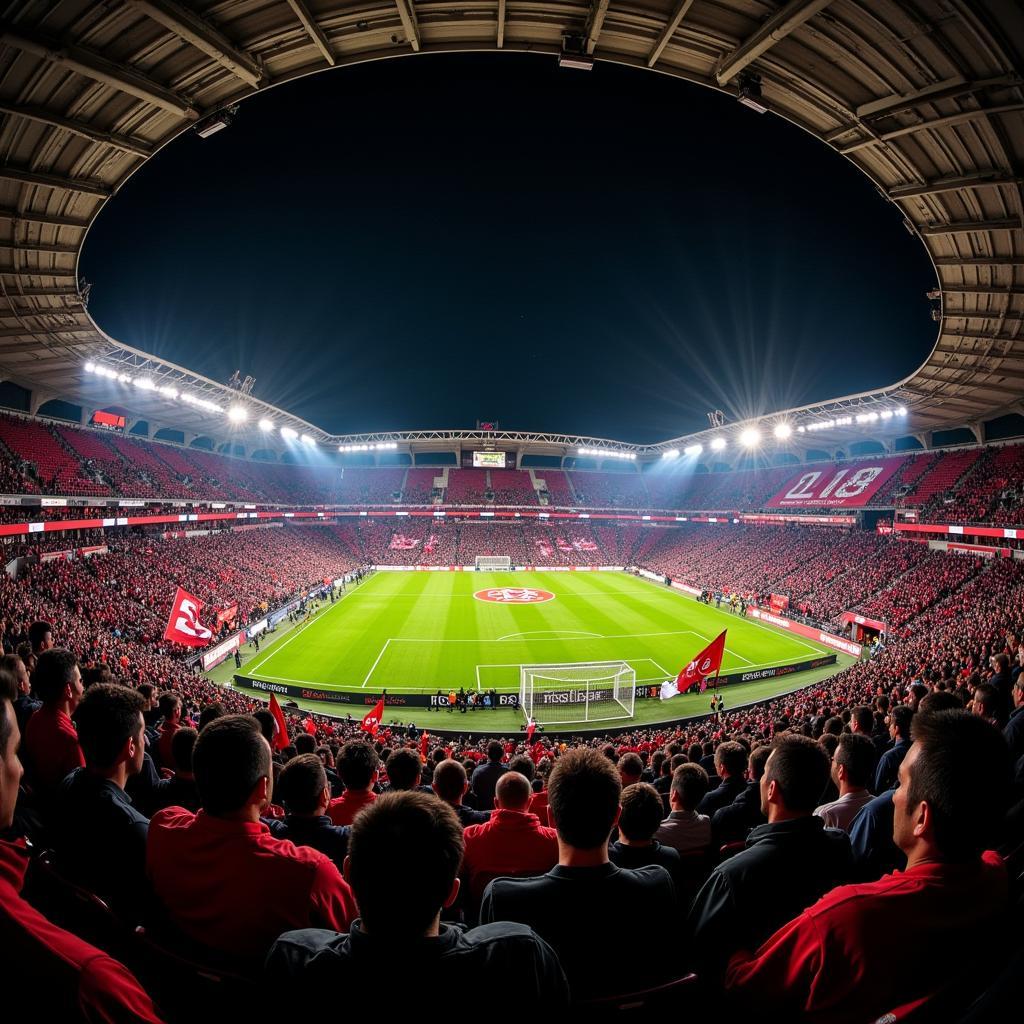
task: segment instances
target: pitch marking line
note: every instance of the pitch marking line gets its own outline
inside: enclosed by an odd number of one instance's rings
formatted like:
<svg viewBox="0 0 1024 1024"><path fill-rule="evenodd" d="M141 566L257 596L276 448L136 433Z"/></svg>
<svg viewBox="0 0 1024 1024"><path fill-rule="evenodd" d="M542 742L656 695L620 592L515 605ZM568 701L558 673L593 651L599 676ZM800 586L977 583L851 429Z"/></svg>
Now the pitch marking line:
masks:
<svg viewBox="0 0 1024 1024"><path fill-rule="evenodd" d="M574 634L581 637L598 638L606 638L601 634L586 631L566 630L539 630L514 633L497 638L497 641L504 641L533 636L538 636L544 634ZM561 639L561 637L548 637L548 639ZM564 639L572 639L575 637L567 637Z"/></svg>
<svg viewBox="0 0 1024 1024"><path fill-rule="evenodd" d="M389 638L382 647L377 657L366 676L362 684L362 688L365 688L380 661L392 640Z"/></svg>
<svg viewBox="0 0 1024 1024"><path fill-rule="evenodd" d="M297 627L293 630L293 634L278 645L274 645L261 659L254 664L247 666L247 673L253 673L270 658L277 654L300 635L316 621L321 621L326 614L335 608L348 597L367 585L369 580L361 586L352 586L339 598L320 616L311 617L308 622Z"/></svg>

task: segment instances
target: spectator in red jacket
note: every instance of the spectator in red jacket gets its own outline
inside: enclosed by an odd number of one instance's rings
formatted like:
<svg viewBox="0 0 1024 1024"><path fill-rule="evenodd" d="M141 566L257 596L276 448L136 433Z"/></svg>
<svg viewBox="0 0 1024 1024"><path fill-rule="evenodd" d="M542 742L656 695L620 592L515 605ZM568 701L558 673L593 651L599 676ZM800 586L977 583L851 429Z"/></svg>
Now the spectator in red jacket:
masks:
<svg viewBox="0 0 1024 1024"><path fill-rule="evenodd" d="M965 711L920 712L913 721L913 745L899 768L899 786L894 795L894 840L907 857L907 867L871 883L838 887L767 939L755 953L740 952L731 959L725 986L751 1005L770 1005L785 1016L837 1023L873 1020L887 1012L925 1002L950 982L951 960L935 955L936 949L990 950L1000 943L997 925L1007 905L1008 881L1000 856L985 849L1006 810L1010 795L1011 761L1006 743L994 725ZM976 965L964 960L963 971L973 971Z"/></svg>
<svg viewBox="0 0 1024 1024"><path fill-rule="evenodd" d="M52 648L40 653L32 679L33 690L42 702L42 706L28 720L21 747L29 782L42 800L48 800L65 776L85 763L71 716L82 699L84 692L77 660L70 651Z"/></svg>
<svg viewBox="0 0 1024 1024"><path fill-rule="evenodd" d="M196 814L174 807L157 812L151 820L147 853L147 869L157 899L173 925L189 939L210 952L250 963L263 956L279 933L292 928L325 927L344 931L357 914L351 891L330 859L316 850L275 838L260 818L272 799L271 751L252 716L230 715L213 721L198 735L193 756L193 769L203 808Z"/></svg>
<svg viewBox="0 0 1024 1024"><path fill-rule="evenodd" d="M487 822L465 828L465 851L462 874L467 879L471 901L475 906L489 881L501 875L521 876L543 874L558 862L557 834L555 830L541 825L537 816L528 810L532 795L531 785L523 775L515 771L508 771L498 779L494 800L496 809Z"/></svg>
<svg viewBox="0 0 1024 1024"><path fill-rule="evenodd" d="M15 1016L16 997L21 994L31 1001L32 1014L39 1019L104 1021L113 1024L136 1022L160 1024L160 1019L148 995L127 968L97 948L53 924L21 897L30 855L23 841L9 838L23 768L17 755L20 735L12 704L17 694L16 678L5 670L0 670L0 832L6 836L0 842L0 946L4 951L6 973L9 987L4 990L4 1006Z"/></svg>
<svg viewBox="0 0 1024 1024"><path fill-rule="evenodd" d="M326 812L335 826L351 825L357 812L375 800L374 786L377 782L379 761L375 750L370 744L362 740L351 740L343 746L336 762L337 771L345 788L341 796L331 801Z"/></svg>

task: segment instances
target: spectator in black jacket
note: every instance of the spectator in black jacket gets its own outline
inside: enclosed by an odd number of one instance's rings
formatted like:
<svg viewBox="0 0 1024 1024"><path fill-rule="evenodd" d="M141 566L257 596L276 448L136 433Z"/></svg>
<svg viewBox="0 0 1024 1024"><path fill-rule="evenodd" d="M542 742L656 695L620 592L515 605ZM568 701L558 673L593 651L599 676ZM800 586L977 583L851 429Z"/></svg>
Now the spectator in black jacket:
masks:
<svg viewBox="0 0 1024 1024"><path fill-rule="evenodd" d="M490 819L490 811L476 811L464 805L463 800L469 790L469 783L464 766L459 762L450 758L442 761L435 767L432 779L432 790L438 797L452 808L464 828L470 825L481 824Z"/></svg>
<svg viewBox="0 0 1024 1024"><path fill-rule="evenodd" d="M849 837L841 831L828 829L812 814L829 780L830 764L824 749L808 736L785 734L777 738L760 783L762 809L769 822L754 829L746 839L747 848L719 865L697 895L686 926L694 941L694 962L710 977L718 977L724 971L730 952L740 948L756 949L764 939L831 889L850 878L852 867Z"/></svg>
<svg viewBox="0 0 1024 1024"><path fill-rule="evenodd" d="M742 792L746 784L744 777L747 769L748 755L747 748L738 742L730 741L719 745L714 754L714 767L720 781L718 786L708 792L697 807L697 813L711 816L720 808L732 803L735 798Z"/></svg>
<svg viewBox="0 0 1024 1024"><path fill-rule="evenodd" d="M501 922L470 929L441 922L441 910L455 902L459 889L458 873L463 853L463 830L451 809L435 797L419 792L386 793L361 812L352 827L350 854L345 863L345 875L353 888L361 913L347 935L317 928L286 932L275 942L266 961L271 993L280 993L284 1013L314 1017L321 1012L324 992L353 992L387 965L400 965L408 991L428 991L440 984L458 990L460 999L482 1004L493 999L494 993L514 977L519 998L526 1004L562 1009L569 1000L565 976L551 947L526 926Z"/></svg>
<svg viewBox="0 0 1024 1024"><path fill-rule="evenodd" d="M766 823L767 819L761 808L760 782L771 750L770 744L764 743L749 754L746 786L732 802L716 811L711 819L712 833L717 844L724 844L745 839L751 829Z"/></svg>
<svg viewBox="0 0 1024 1024"><path fill-rule="evenodd" d="M680 877L682 861L678 851L657 841L654 836L662 822L662 801L656 790L650 784L638 783L624 788L621 795L621 810L617 825L619 838L610 846L609 856L612 863L622 868L637 868L652 864L658 864L665 868L675 880Z"/></svg>
<svg viewBox="0 0 1024 1024"><path fill-rule="evenodd" d="M489 810L494 807L494 796L498 779L509 769L501 763L504 752L503 744L493 739L487 746L487 761L480 765L474 770L471 780L471 787L475 800L476 806L481 810Z"/></svg>
<svg viewBox="0 0 1024 1024"><path fill-rule="evenodd" d="M325 811L331 800L331 791L322 762L315 753L305 753L292 758L283 768L276 784L276 793L283 802L286 814L283 819L266 819L265 823L276 838L290 841L296 845L310 847L325 854L342 870L349 843L350 826L335 826Z"/></svg>
<svg viewBox="0 0 1024 1024"><path fill-rule="evenodd" d="M147 812L152 815L158 810L166 807L181 806L194 813L199 810L201 803L192 768L192 754L198 735L197 731L189 726L175 732L171 742L171 751L178 769L172 778L159 780L147 795Z"/></svg>

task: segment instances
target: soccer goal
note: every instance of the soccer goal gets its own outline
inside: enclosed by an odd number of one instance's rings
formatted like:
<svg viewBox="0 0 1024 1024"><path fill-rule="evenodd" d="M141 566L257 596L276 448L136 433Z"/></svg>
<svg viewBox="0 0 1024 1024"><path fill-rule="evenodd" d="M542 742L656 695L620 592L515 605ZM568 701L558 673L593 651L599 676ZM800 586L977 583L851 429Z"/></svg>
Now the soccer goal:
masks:
<svg viewBox="0 0 1024 1024"><path fill-rule="evenodd" d="M511 560L510 556L495 556L479 555L475 557L475 568L482 570L487 570L498 571L511 569Z"/></svg>
<svg viewBox="0 0 1024 1024"><path fill-rule="evenodd" d="M528 723L532 717L541 726L586 722L597 722L634 718L636 673L631 666L622 661L581 663L521 666L520 706Z"/></svg>

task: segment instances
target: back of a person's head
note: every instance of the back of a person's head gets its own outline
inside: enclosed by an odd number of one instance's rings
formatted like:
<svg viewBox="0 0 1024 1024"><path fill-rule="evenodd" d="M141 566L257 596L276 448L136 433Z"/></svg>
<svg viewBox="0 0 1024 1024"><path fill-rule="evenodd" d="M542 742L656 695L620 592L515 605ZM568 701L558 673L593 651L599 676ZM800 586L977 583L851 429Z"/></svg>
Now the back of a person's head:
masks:
<svg viewBox="0 0 1024 1024"><path fill-rule="evenodd" d="M379 760L376 752L370 744L360 740L350 740L343 745L336 761L336 769L345 787L354 790L365 790L370 786L374 773L378 770Z"/></svg>
<svg viewBox="0 0 1024 1024"><path fill-rule="evenodd" d="M226 710L221 702L216 701L206 705L200 710L198 724L198 729L200 732L211 722L225 715Z"/></svg>
<svg viewBox="0 0 1024 1024"><path fill-rule="evenodd" d="M168 691L160 694L158 698L158 707L161 715L166 719L170 718L181 708L181 702L180 698L177 694Z"/></svg>
<svg viewBox="0 0 1024 1024"><path fill-rule="evenodd" d="M488 744L486 749L487 757L490 761L500 762L504 754L504 748L502 744L496 740L492 740Z"/></svg>
<svg viewBox="0 0 1024 1024"><path fill-rule="evenodd" d="M844 767L847 783L856 788L865 788L869 785L875 764L875 746L869 736L861 733L845 733L839 739L838 746L832 758L836 766Z"/></svg>
<svg viewBox="0 0 1024 1024"><path fill-rule="evenodd" d="M707 772L698 764L688 762L680 765L673 773L670 792L674 795L683 808L688 811L693 811L708 791L710 784Z"/></svg>
<svg viewBox="0 0 1024 1024"><path fill-rule="evenodd" d="M325 770L319 757L313 753L304 753L294 757L285 764L279 777L277 787L275 791L289 813L300 815L314 814L320 804L327 782Z"/></svg>
<svg viewBox="0 0 1024 1024"><path fill-rule="evenodd" d="M28 633L28 638L32 651L38 654L42 653L43 645L47 643L52 643L52 626L49 622L43 621L36 621L30 625Z"/></svg>
<svg viewBox="0 0 1024 1024"><path fill-rule="evenodd" d="M618 826L623 836L632 841L643 842L651 839L661 824L664 808L661 796L649 783L634 783L623 789L621 795L621 809Z"/></svg>
<svg viewBox="0 0 1024 1024"><path fill-rule="evenodd" d="M777 739L765 769L763 784L775 783L783 804L789 812L810 814L820 803L820 799L830 779L830 761L822 747L809 737L793 733L789 733Z"/></svg>
<svg viewBox="0 0 1024 1024"><path fill-rule="evenodd" d="M763 743L751 751L748 762L748 770L751 781L759 781L763 775L766 763L772 751L772 747L770 743Z"/></svg>
<svg viewBox="0 0 1024 1024"><path fill-rule="evenodd" d="M106 769L114 767L129 738L139 738L143 725L142 714L146 706L145 699L136 691L116 684L96 684L87 690L75 714L78 740L87 764L91 767Z"/></svg>
<svg viewBox="0 0 1024 1024"><path fill-rule="evenodd" d="M52 648L39 654L31 679L33 692L46 704L58 702L63 695L67 686L72 683L77 660L73 653L64 649Z"/></svg>
<svg viewBox="0 0 1024 1024"><path fill-rule="evenodd" d="M1009 656L1004 652L1000 652L993 657L993 662L997 672L1004 672L1009 670Z"/></svg>
<svg viewBox="0 0 1024 1024"><path fill-rule="evenodd" d="M432 779L432 784L439 798L447 802L452 803L458 800L464 795L468 779L465 767L459 762L450 758L442 761L435 767Z"/></svg>
<svg viewBox="0 0 1024 1024"><path fill-rule="evenodd" d="M272 713L266 709L259 709L253 713L251 717L255 720L260 731L269 744L273 745L276 732L278 728L277 721Z"/></svg>
<svg viewBox="0 0 1024 1024"><path fill-rule="evenodd" d="M498 807L503 809L521 811L525 810L529 804L533 793L532 786L527 778L518 772L508 771L499 778L495 790L495 796Z"/></svg>
<svg viewBox="0 0 1024 1024"><path fill-rule="evenodd" d="M819 738L818 743L825 751L830 760L835 753L839 745L840 740L840 736L832 733L825 733Z"/></svg>
<svg viewBox="0 0 1024 1024"><path fill-rule="evenodd" d="M316 738L312 735L303 731L297 735L294 740L294 746L298 754L305 754L314 753L317 745Z"/></svg>
<svg viewBox="0 0 1024 1024"><path fill-rule="evenodd" d="M193 752L193 771L202 807L209 815L226 815L240 810L248 803L254 789L263 777L271 778L271 751L253 715L225 715L207 725L199 734Z"/></svg>
<svg viewBox="0 0 1024 1024"><path fill-rule="evenodd" d="M911 814L923 802L927 803L933 826L934 841L944 857L958 861L974 859L995 840L1011 797L1013 763L1004 735L995 725L964 710L920 712L913 720L913 740L918 753L907 764L906 810Z"/></svg>
<svg viewBox="0 0 1024 1024"><path fill-rule="evenodd" d="M514 772L520 774L528 780L533 780L535 773L535 767L534 763L530 757L526 755L521 754L511 758L507 766L510 772Z"/></svg>
<svg viewBox="0 0 1024 1024"><path fill-rule="evenodd" d="M462 860L464 845L462 827L452 808L434 796L420 792L384 793L360 813L353 824L348 847L347 877L353 889L366 930L376 936L411 938L424 934L448 899Z"/></svg>
<svg viewBox="0 0 1024 1024"><path fill-rule="evenodd" d="M874 723L874 717L872 709L865 705L859 705L852 708L850 719L851 728L855 723L858 731L868 734L872 731Z"/></svg>
<svg viewBox="0 0 1024 1024"><path fill-rule="evenodd" d="M175 732L171 740L171 752L173 760L179 772L191 772L194 749L198 736L198 731L191 727L183 727Z"/></svg>
<svg viewBox="0 0 1024 1024"><path fill-rule="evenodd" d="M387 758L386 766L391 790L411 790L419 786L422 773L422 763L418 754L409 749L404 748L395 751Z"/></svg>
<svg viewBox="0 0 1024 1024"><path fill-rule="evenodd" d="M618 814L621 783L617 767L602 753L591 748L578 748L569 751L558 760L551 773L548 784L549 815L561 838L567 845L580 849L593 849L606 841Z"/></svg>
<svg viewBox="0 0 1024 1024"><path fill-rule="evenodd" d="M957 695L948 691L937 691L932 691L922 698L918 708L918 714L932 713L949 710L963 710L964 704ZM1024 678L1023 673L1020 678Z"/></svg>
<svg viewBox="0 0 1024 1024"><path fill-rule="evenodd" d="M734 741L730 741L720 744L715 752L715 768L722 767L732 776L742 776L747 767L748 753L743 745Z"/></svg>
<svg viewBox="0 0 1024 1024"><path fill-rule="evenodd" d="M976 713L987 718L996 718L1001 717L1003 706L1001 695L995 686L989 683L982 683L976 688L974 696L974 705Z"/></svg>
<svg viewBox="0 0 1024 1024"><path fill-rule="evenodd" d="M891 721L895 728L898 736L902 739L909 739L911 732L911 724L914 717L914 713L913 709L906 705L898 705L890 711Z"/></svg>
<svg viewBox="0 0 1024 1024"><path fill-rule="evenodd" d="M642 760L639 755L633 752L628 752L622 756L618 763L621 776L625 779L639 779L644 770L644 765Z"/></svg>

